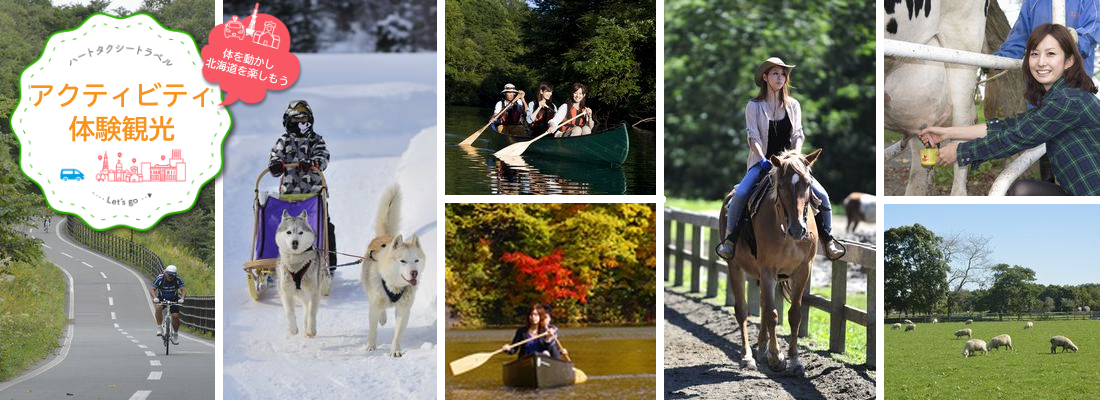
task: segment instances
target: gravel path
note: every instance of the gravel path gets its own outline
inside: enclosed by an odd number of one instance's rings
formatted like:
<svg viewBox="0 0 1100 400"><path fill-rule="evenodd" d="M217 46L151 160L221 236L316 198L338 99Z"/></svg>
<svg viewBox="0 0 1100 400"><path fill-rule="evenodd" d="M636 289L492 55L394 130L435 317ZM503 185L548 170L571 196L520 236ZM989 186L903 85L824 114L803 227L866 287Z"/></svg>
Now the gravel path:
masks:
<svg viewBox="0 0 1100 400"><path fill-rule="evenodd" d="M665 399L698 398L777 399L870 399L875 397L875 383L864 366L851 366L834 361L826 353L818 354L803 348L800 358L805 367L805 377L791 377L752 371L742 371L734 361L740 354L739 334L731 311L666 290L665 293L664 352L665 376ZM757 324L750 326L750 340L755 340ZM781 351L785 351L786 337L781 336Z"/></svg>

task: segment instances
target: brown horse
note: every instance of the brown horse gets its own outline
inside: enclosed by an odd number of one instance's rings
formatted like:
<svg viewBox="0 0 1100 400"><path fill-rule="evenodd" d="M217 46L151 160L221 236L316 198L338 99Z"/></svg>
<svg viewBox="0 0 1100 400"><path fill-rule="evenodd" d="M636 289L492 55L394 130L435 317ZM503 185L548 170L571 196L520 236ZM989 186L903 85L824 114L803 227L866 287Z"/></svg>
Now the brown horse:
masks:
<svg viewBox="0 0 1100 400"><path fill-rule="evenodd" d="M798 359L797 335L802 319L802 293L809 282L812 261L816 254L819 237L813 215L816 199L812 194L810 168L821 153L820 149L804 156L793 150L770 157L772 184L751 221L757 244L757 253L755 257L743 237L738 239L734 258L730 262L728 282L734 293L736 317L741 334L743 352L740 367L755 370L757 361L766 363L774 371L785 370L792 374L801 374L805 371ZM747 329L747 312L744 279L746 274L759 279L762 310L761 317L763 327L759 331L757 358L754 362ZM780 352L775 331L779 319L774 300L777 284L783 284L784 296L790 299L791 306L788 315L791 332L786 361ZM726 237L726 205L730 200L732 192L725 199L719 218L720 237Z"/></svg>

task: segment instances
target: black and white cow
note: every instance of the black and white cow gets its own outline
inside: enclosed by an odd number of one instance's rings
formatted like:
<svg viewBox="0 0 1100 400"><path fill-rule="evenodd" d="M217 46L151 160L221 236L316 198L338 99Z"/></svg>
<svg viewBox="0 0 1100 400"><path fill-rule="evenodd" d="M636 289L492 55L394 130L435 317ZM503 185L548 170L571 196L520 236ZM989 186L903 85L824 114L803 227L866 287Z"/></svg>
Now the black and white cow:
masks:
<svg viewBox="0 0 1100 400"><path fill-rule="evenodd" d="M976 117L974 99L978 75L976 67L887 57L884 66L884 114L885 128L906 134L911 153L911 167L905 195L925 195L931 178L931 171L920 166L919 150L924 146L914 134L928 126L957 126L974 124ZM975 52L981 52L984 46L987 5L987 1L961 0L885 0L885 38L939 47ZM966 168L956 168L951 195L966 195Z"/></svg>

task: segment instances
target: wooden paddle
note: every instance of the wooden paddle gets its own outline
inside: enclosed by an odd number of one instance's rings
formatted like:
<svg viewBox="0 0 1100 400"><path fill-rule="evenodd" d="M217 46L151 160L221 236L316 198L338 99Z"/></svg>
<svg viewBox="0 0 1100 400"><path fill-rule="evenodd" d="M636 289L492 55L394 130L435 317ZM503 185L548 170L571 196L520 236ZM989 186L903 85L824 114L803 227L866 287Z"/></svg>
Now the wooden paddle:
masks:
<svg viewBox="0 0 1100 400"><path fill-rule="evenodd" d="M512 144L494 153L494 156L500 158L510 156L518 156L523 154L532 143L554 132L558 128L567 124L580 117L586 114L582 112L567 120L562 122L552 129L549 129L544 133L531 140Z"/></svg>
<svg viewBox="0 0 1100 400"><path fill-rule="evenodd" d="M495 120L512 106L519 98L518 96L511 101L497 113L490 118L490 122L488 123L480 129L476 131L464 140L458 144L462 145L471 145L479 136L482 132L492 124Z"/></svg>
<svg viewBox="0 0 1100 400"><path fill-rule="evenodd" d="M465 373L482 365L492 357L497 354L506 350L499 349L495 351L472 354L453 361L449 364L453 375L456 376ZM543 332L543 333L513 344L508 346L508 350L524 344L549 334L549 332Z"/></svg>

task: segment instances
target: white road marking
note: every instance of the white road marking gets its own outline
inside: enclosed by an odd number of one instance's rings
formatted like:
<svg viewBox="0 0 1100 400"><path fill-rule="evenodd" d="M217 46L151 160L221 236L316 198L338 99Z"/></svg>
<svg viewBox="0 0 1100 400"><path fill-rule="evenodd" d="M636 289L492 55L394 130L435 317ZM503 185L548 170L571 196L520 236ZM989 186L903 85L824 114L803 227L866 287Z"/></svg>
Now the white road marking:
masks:
<svg viewBox="0 0 1100 400"><path fill-rule="evenodd" d="M161 361L159 360L150 360L150 366L162 366Z"/></svg>
<svg viewBox="0 0 1100 400"><path fill-rule="evenodd" d="M43 243L42 246L43 246L49 249L52 249L52 247L48 245Z"/></svg>
<svg viewBox="0 0 1100 400"><path fill-rule="evenodd" d="M130 340L134 343L139 343L139 340L135 339L132 339Z"/></svg>
<svg viewBox="0 0 1100 400"><path fill-rule="evenodd" d="M141 391L137 391L128 399L131 400L146 400L151 393L151 391L145 390Z"/></svg>
<svg viewBox="0 0 1100 400"><path fill-rule="evenodd" d="M59 253L69 258L73 258L72 256L64 252L61 252Z"/></svg>
<svg viewBox="0 0 1100 400"><path fill-rule="evenodd" d="M114 327L117 328L119 328L119 325L116 323L114 323Z"/></svg>
<svg viewBox="0 0 1100 400"><path fill-rule="evenodd" d="M145 355L151 357L155 356L155 354L151 351L144 351Z"/></svg>
<svg viewBox="0 0 1100 400"><path fill-rule="evenodd" d="M113 298L114 297L110 297L108 298L109 300L109 306L113 306L114 305Z"/></svg>
<svg viewBox="0 0 1100 400"><path fill-rule="evenodd" d="M160 380L162 376L163 372L161 371L151 371L147 379L148 380Z"/></svg>
<svg viewBox="0 0 1100 400"><path fill-rule="evenodd" d="M148 347L148 346L140 344L139 343L138 347L143 349L147 349Z"/></svg>
<svg viewBox="0 0 1100 400"><path fill-rule="evenodd" d="M95 268L89 264L85 262L80 262L84 265L90 268Z"/></svg>
<svg viewBox="0 0 1100 400"><path fill-rule="evenodd" d="M109 283L107 285L107 291L111 291L111 287Z"/></svg>
<svg viewBox="0 0 1100 400"><path fill-rule="evenodd" d="M117 317L115 312L114 312L109 313L111 314L111 319L113 320L117 320Z"/></svg>
<svg viewBox="0 0 1100 400"><path fill-rule="evenodd" d="M107 279L107 277L104 272L102 272L100 273L103 278L103 279Z"/></svg>

